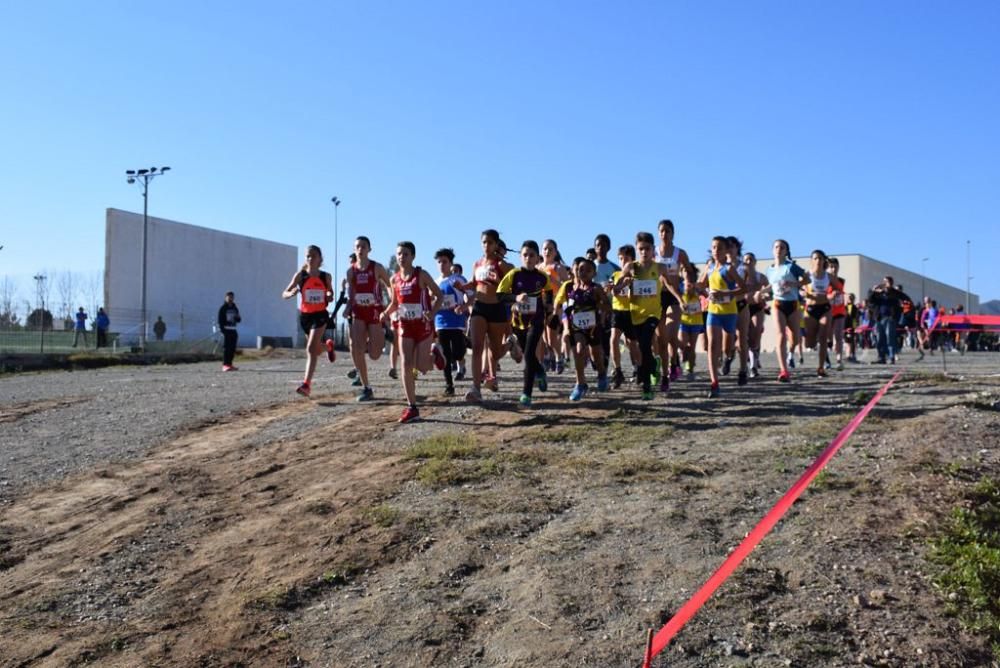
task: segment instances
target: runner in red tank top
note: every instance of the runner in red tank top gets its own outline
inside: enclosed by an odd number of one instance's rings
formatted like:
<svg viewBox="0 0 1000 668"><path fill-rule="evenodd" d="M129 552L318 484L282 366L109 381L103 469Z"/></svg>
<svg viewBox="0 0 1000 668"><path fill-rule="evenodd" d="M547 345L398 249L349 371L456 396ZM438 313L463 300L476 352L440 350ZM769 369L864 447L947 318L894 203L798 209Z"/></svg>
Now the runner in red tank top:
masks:
<svg viewBox="0 0 1000 668"><path fill-rule="evenodd" d="M831 304L833 346L835 351L838 371L843 370L843 349L845 336L846 308L846 296L844 290L845 282L843 278L839 277L839 259L830 257L827 262L827 271L830 276L830 284L827 290L828 297Z"/></svg>
<svg viewBox="0 0 1000 668"><path fill-rule="evenodd" d="M416 402L414 369L424 374L432 368L433 319L443 297L436 283L427 272L413 265L415 247L412 242L404 241L397 246L396 255L399 270L391 279L392 290L390 304L381 315L382 322L387 322L394 313L398 315L400 324L397 330L397 344L401 357L401 378L408 405L398 422L410 422L420 417ZM439 368L443 368L443 357L440 363Z"/></svg>
<svg viewBox="0 0 1000 668"><path fill-rule="evenodd" d="M318 356L325 351L330 357L331 363L335 358L331 341L324 342L324 333L331 320L327 309L328 305L333 299L333 288L330 274L320 270L323 259L319 246L311 245L306 250L304 265L292 278L282 295L285 300L301 294L300 311L300 325L307 337L307 360L304 380L297 390L299 394L310 397L312 380L315 370Z"/></svg>
<svg viewBox="0 0 1000 668"><path fill-rule="evenodd" d="M354 245L357 261L347 270L348 300L348 308L353 318L351 326L351 350L352 358L362 384L362 392L357 396L357 401L368 401L373 399L373 392L370 385L366 360L366 355L375 361L381 357L385 343L385 333L380 320L384 302L383 289L388 289L390 284L388 273L382 265L369 259L371 247L367 237L359 236Z"/></svg>

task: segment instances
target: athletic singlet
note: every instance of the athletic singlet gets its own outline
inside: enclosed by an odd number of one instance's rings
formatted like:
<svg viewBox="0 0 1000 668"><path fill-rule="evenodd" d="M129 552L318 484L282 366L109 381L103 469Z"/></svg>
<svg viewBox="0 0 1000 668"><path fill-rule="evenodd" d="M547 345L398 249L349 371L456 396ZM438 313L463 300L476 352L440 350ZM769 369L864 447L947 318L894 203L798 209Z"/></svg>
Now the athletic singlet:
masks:
<svg viewBox="0 0 1000 668"><path fill-rule="evenodd" d="M521 268L509 271L501 280L497 289L497 293L509 293L515 296L526 293L527 299L522 302L515 302L511 305L513 325L519 329L527 329L533 322L544 323L546 291L550 293L554 287L548 274L538 269Z"/></svg>
<svg viewBox="0 0 1000 668"><path fill-rule="evenodd" d="M681 292L681 325L695 326L704 325L704 314L702 310L700 295L696 292L688 293L685 286Z"/></svg>
<svg viewBox="0 0 1000 668"><path fill-rule="evenodd" d="M649 318L659 319L661 312L660 294L662 289L659 264L655 263L644 269L637 261L633 265L633 279L630 290L629 307L633 324L638 325L645 323Z"/></svg>
<svg viewBox="0 0 1000 668"><path fill-rule="evenodd" d="M619 290L613 288L611 292L611 301L612 309L616 311L629 311L629 289L626 285ZM621 276L622 271L613 272L611 279L613 285L617 284Z"/></svg>
<svg viewBox="0 0 1000 668"><path fill-rule="evenodd" d="M453 329L465 329L467 318L465 314L455 313L454 308L459 305L465 303L465 294L456 287L456 282L465 282L458 276L453 274L439 279L438 285L442 293L440 308L435 317L435 326L436 330Z"/></svg>
<svg viewBox="0 0 1000 668"><path fill-rule="evenodd" d="M299 310L303 313L319 313L327 310L327 286L325 278L329 275L321 270L317 276L312 276L306 271L301 271L299 279L299 283L301 300Z"/></svg>
<svg viewBox="0 0 1000 668"><path fill-rule="evenodd" d="M676 279L679 275L679 258L681 249L675 245L671 254L667 256L661 256L659 253L659 244L656 249L656 255L654 259L658 263L662 264L668 276Z"/></svg>
<svg viewBox="0 0 1000 668"><path fill-rule="evenodd" d="M808 294L812 296L822 295L826 296L830 286L830 278L829 274L825 273L822 276L810 275L810 283L806 288Z"/></svg>
<svg viewBox="0 0 1000 668"><path fill-rule="evenodd" d="M382 290L376 276L376 262L369 261L364 269L360 269L357 263L352 265L353 271L351 285L351 300L352 310L356 312L357 307L381 309L382 305Z"/></svg>
<svg viewBox="0 0 1000 668"><path fill-rule="evenodd" d="M408 279L404 279L399 271L393 275L391 281L398 309L399 319L404 325L416 321L422 321L425 314L430 312L430 302L426 290L421 287L419 280L422 270L418 267L414 267L412 276Z"/></svg>
<svg viewBox="0 0 1000 668"><path fill-rule="evenodd" d="M735 284L727 279L723 272L728 273L730 264L722 264L715 267L710 273L708 279L708 286L710 290L731 290L735 288ZM709 313L718 315L737 314L738 310L736 299L731 295L726 295L715 299L710 298L708 308Z"/></svg>
<svg viewBox="0 0 1000 668"><path fill-rule="evenodd" d="M766 273L769 282L773 289L773 298L778 301L799 301L799 278L805 274L803 269L789 260L777 267L772 265L767 268Z"/></svg>
<svg viewBox="0 0 1000 668"><path fill-rule="evenodd" d="M827 293L828 299L831 304L831 315L835 317L840 316L846 316L846 309L844 289L844 280L839 278L835 279L831 278Z"/></svg>
<svg viewBox="0 0 1000 668"><path fill-rule="evenodd" d="M560 292L556 299L556 303L565 304L564 313L567 320L575 330L590 330L598 325L597 298L595 291L602 289L593 283L582 287L576 287L573 281L569 281L560 288Z"/></svg>
<svg viewBox="0 0 1000 668"><path fill-rule="evenodd" d="M481 258L474 263L473 272L473 283L485 283L496 287L503 277L501 266L501 261L497 259L491 259Z"/></svg>

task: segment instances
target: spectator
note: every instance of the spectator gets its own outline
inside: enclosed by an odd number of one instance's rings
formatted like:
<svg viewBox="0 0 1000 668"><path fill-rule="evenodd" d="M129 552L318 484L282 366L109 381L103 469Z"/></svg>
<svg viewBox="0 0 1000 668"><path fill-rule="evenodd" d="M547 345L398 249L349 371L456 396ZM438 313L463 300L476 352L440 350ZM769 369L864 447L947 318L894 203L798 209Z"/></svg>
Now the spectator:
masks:
<svg viewBox="0 0 1000 668"><path fill-rule="evenodd" d="M238 367L232 366L238 339L237 326L241 321L239 310L234 301L234 294L231 290L225 294L225 300L218 313L218 326L224 337L224 348L223 371L235 371Z"/></svg>
<svg viewBox="0 0 1000 668"><path fill-rule="evenodd" d="M94 326L96 330L96 348L107 347L107 336L110 324L109 318L103 307L99 308L94 321Z"/></svg>
<svg viewBox="0 0 1000 668"><path fill-rule="evenodd" d="M86 328L86 324L89 317L82 306L81 306L75 316L74 340L73 341L72 347L77 347L80 336L82 335L85 346L89 345L88 342Z"/></svg>
<svg viewBox="0 0 1000 668"><path fill-rule="evenodd" d="M873 286L868 296L868 302L873 312L876 321L877 335L876 339L878 356L877 364L895 363L897 351L897 324L902 314L902 299L910 299L895 287L894 281L891 276L886 276L882 282Z"/></svg>
<svg viewBox="0 0 1000 668"><path fill-rule="evenodd" d="M163 341L167 328L165 323L162 318L162 316L158 316L157 320L154 324L153 329L154 334L157 341Z"/></svg>

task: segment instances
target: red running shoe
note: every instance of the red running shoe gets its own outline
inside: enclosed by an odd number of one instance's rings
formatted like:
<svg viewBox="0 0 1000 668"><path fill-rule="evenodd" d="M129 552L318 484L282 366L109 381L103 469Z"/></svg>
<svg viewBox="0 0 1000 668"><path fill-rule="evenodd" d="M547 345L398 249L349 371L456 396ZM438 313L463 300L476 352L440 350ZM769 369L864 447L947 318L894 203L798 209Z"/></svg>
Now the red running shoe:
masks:
<svg viewBox="0 0 1000 668"><path fill-rule="evenodd" d="M311 386L309 382L304 382L297 388L296 392L302 396L309 397L311 392Z"/></svg>
<svg viewBox="0 0 1000 668"><path fill-rule="evenodd" d="M415 406L407 406L399 419L399 423L406 423L414 421L419 418L419 409Z"/></svg>
<svg viewBox="0 0 1000 668"><path fill-rule="evenodd" d="M434 343L431 350L436 370L443 371L447 363L441 347L438 343Z"/></svg>
<svg viewBox="0 0 1000 668"><path fill-rule="evenodd" d="M785 383L790 382L790 375L786 372L781 372L778 376L777 381L779 382L783 382Z"/></svg>
<svg viewBox="0 0 1000 668"><path fill-rule="evenodd" d="M325 342L328 358L331 363L335 362L336 356L333 340L328 338Z"/></svg>

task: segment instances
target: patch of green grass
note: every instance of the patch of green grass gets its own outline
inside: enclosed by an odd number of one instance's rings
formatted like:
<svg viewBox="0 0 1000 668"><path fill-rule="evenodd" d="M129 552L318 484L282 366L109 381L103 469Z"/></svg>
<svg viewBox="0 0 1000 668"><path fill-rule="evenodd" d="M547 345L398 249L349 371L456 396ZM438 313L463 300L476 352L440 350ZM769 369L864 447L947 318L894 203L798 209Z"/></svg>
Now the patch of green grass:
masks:
<svg viewBox="0 0 1000 668"><path fill-rule="evenodd" d="M958 617L963 626L975 633L983 635L991 642L995 659L1000 659L1000 484L996 479L986 478L977 483L965 496L964 502L954 510L942 533L931 541L931 560L939 569L934 579L935 583L946 595L947 610Z"/></svg>
<svg viewBox="0 0 1000 668"><path fill-rule="evenodd" d="M534 440L544 443L564 443L575 444L585 442L593 437L595 428L581 425L572 425L574 426L550 427L540 430L534 434Z"/></svg>
<svg viewBox="0 0 1000 668"><path fill-rule="evenodd" d="M388 504L383 503L369 508L364 511L364 517L376 525L385 528L391 527L399 518L400 513L397 509Z"/></svg>
<svg viewBox="0 0 1000 668"><path fill-rule="evenodd" d="M475 439L471 435L452 433L448 432L432 436L419 440L408 447L404 454L407 459L448 459L465 458L475 455L480 449Z"/></svg>
<svg viewBox="0 0 1000 668"><path fill-rule="evenodd" d="M851 394L848 403L858 406L864 406L875 396L876 392L875 390L857 390Z"/></svg>

